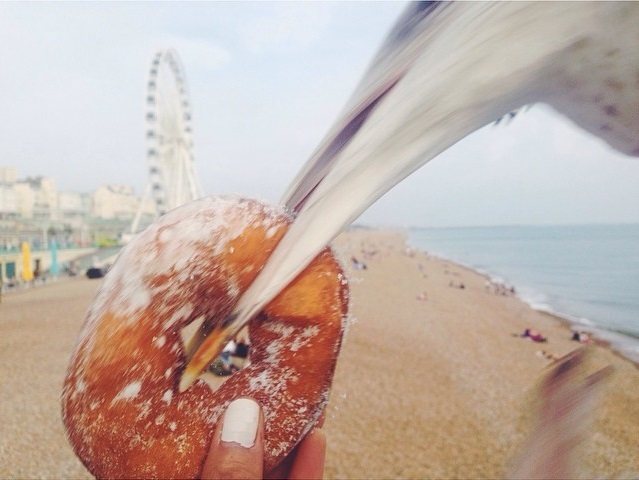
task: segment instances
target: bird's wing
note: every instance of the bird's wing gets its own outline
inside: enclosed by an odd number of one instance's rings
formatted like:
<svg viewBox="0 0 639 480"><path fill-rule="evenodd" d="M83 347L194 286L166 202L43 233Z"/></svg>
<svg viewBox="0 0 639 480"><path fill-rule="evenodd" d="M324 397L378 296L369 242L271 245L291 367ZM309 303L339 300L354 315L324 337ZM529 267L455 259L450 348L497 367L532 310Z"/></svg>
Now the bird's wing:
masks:
<svg viewBox="0 0 639 480"><path fill-rule="evenodd" d="M342 152L363 126L376 107L397 84L404 74L409 70L420 43L426 41L428 27L434 23L437 17L450 3L431 1L411 3L392 29L342 113L313 154L289 186L280 202L294 212L298 212L316 187L330 171Z"/></svg>
<svg viewBox="0 0 639 480"><path fill-rule="evenodd" d="M392 187L438 154L470 133L524 104L536 101L543 86L537 81L551 50L557 48L557 39L567 37L562 22L548 22L562 17L571 7L566 4L548 4L544 9L535 3L436 3L411 4L392 30L339 119L288 190L282 201L297 214L295 220L260 274L239 300L233 316L247 319L254 315L292 280L328 242ZM549 23L553 28L542 33L535 26L539 23ZM524 38L522 42L513 42L511 37Z"/></svg>
<svg viewBox="0 0 639 480"><path fill-rule="evenodd" d="M410 4L389 35L339 119L286 193L283 201L295 214L294 221L255 280L241 296L232 314L224 320L221 331L197 349L214 355L220 339L237 331L293 280L328 243L377 199L415 170L470 133L519 107L561 94L555 83L566 84L563 67L575 61L575 50L593 42L592 33L601 29L600 15L610 4L606 2L590 2L578 5L566 2L481 2ZM187 388L197 375L199 366L193 366L182 378L180 389Z"/></svg>

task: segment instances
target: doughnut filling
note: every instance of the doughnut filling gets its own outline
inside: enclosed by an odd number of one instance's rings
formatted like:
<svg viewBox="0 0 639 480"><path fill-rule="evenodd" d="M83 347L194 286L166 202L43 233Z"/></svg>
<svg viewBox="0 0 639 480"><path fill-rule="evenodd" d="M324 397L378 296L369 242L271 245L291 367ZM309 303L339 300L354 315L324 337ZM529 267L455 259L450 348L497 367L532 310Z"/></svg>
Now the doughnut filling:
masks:
<svg viewBox="0 0 639 480"><path fill-rule="evenodd" d="M328 248L321 252L305 270L249 324L250 364L214 388L201 378L190 388L181 394L177 386L187 361L181 330L198 319L214 325L231 312L239 296L255 278L291 222L283 211L251 199L236 197L206 197L169 212L137 236L123 250L101 286L85 320L66 376L62 397L63 419L72 446L89 471L98 477L143 478L155 477L192 478L199 477L217 423L230 401L239 397L251 397L261 404L265 418L265 473L277 466L316 423L327 402L335 366L345 327L348 304L348 286L340 266Z"/></svg>

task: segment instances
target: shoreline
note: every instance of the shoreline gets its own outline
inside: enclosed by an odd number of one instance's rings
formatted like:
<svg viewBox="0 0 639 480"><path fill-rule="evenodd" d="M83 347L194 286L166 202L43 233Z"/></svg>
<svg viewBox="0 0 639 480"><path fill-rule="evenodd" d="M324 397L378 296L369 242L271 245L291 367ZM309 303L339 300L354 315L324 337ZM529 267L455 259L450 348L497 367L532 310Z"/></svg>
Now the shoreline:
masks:
<svg viewBox="0 0 639 480"><path fill-rule="evenodd" d="M587 332L593 343L604 346L622 358L631 362L639 370L639 338L623 332L604 328L587 319L587 323L582 321L573 315L555 310L551 306L543 307L537 305L531 300L524 298L517 292L516 298L533 310L551 317L571 331L577 330ZM500 278L495 274L479 269L453 258L440 253L432 253L421 247L411 244L410 229L396 230L406 237L406 246L431 256L453 264L483 277L489 282L501 282ZM624 349L624 345L629 345L637 349L636 353ZM518 291L516 284L508 283ZM620 337L618 341L610 337ZM383 232L385 229L378 230Z"/></svg>

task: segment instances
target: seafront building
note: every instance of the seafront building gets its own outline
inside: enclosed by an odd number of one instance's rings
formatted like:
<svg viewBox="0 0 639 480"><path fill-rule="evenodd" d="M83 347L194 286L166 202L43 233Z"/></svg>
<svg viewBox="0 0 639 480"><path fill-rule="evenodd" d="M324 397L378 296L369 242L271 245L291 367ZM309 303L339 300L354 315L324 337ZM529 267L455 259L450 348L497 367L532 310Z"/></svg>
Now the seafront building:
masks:
<svg viewBox="0 0 639 480"><path fill-rule="evenodd" d="M150 200L140 207L141 199L135 196L133 187L122 185L103 185L91 193L59 192L55 179L43 176L19 178L16 167L0 167L0 285L14 279L20 279L24 269L22 254L23 245L27 244L31 252L35 252L34 258L39 257L39 269L45 271L50 261L50 255L42 252L48 252L55 241L55 246L60 249L60 257L66 257L65 249L88 249L119 244L129 230L138 210L142 211L142 225L150 223L155 215L154 205Z"/></svg>

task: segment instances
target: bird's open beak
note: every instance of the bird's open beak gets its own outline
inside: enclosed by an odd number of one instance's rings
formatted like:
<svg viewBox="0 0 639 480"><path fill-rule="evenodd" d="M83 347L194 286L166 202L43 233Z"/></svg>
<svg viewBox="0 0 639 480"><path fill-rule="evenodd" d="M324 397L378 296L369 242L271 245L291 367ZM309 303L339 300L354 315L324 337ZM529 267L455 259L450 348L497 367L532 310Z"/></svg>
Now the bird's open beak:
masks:
<svg viewBox="0 0 639 480"><path fill-rule="evenodd" d="M227 316L225 321L214 326L212 329L207 327L206 323L197 331L186 347L187 355L189 355L189 360L185 369L182 374L179 384L179 391L183 392L187 389L196 381L199 376L222 352L223 348L231 341L248 321L243 322L236 316Z"/></svg>
<svg viewBox="0 0 639 480"><path fill-rule="evenodd" d="M220 354L225 345L271 300L294 279L345 224L342 220L340 225L336 225L310 243L300 236L301 230L295 227L296 220L291 227L294 233L292 237L287 234L298 246L294 251L279 244L265 266L267 270L266 276L261 273L242 296L232 314L212 330L200 329L186 347L187 353L190 357L179 383L179 389L181 393L193 384L199 376ZM341 129L325 140L323 146L306 166L306 174L298 176L287 194L288 200L284 202L288 208L299 215L303 210L306 203L313 200L313 193L330 172L339 153L357 133L377 104L392 90L398 80L394 80L374 94L345 120ZM314 209L310 219L323 216L320 210ZM286 252L299 254L289 257Z"/></svg>
<svg viewBox="0 0 639 480"><path fill-rule="evenodd" d="M400 19L347 106L344 113L328 133L314 154L304 166L287 190L282 201L296 216L295 221L268 261L264 269L239 300L233 312L225 322L211 331L200 331L187 349L190 358L179 383L180 391L184 391L193 384L203 370L220 354L226 343L293 279L336 234L373 201L366 198L354 198L350 202L347 195L335 205L335 189L320 188L330 178L334 179L329 184L349 184L350 175L339 181L339 174L331 174L339 166L344 153L366 125L371 116L396 86L410 66L412 55L403 48L416 37L415 18L429 13L417 4L412 4ZM319 232L317 219L331 217L332 221ZM304 225L310 225L314 227L305 232ZM330 215L331 211L341 213L337 217Z"/></svg>
<svg viewBox="0 0 639 480"><path fill-rule="evenodd" d="M457 65L450 52L463 58L464 52L456 52L456 46L472 44L473 31L449 32L445 27L456 15L447 3L425 2L410 4L391 31L341 116L287 190L282 202L295 214L295 219L260 273L241 297L227 322L230 326L215 329L194 353L181 379L180 390L185 390L220 352L230 332L239 330L297 276L330 241L381 196L415 170L470 132L514 108L506 102L493 104L479 97L479 108L461 95L458 104L450 101L450 77L462 80L454 88L463 92L476 88L474 80L465 75L464 64ZM432 40L446 47L436 59L426 50ZM468 12L469 19L475 17L477 12ZM438 38L443 31L447 38Z"/></svg>

